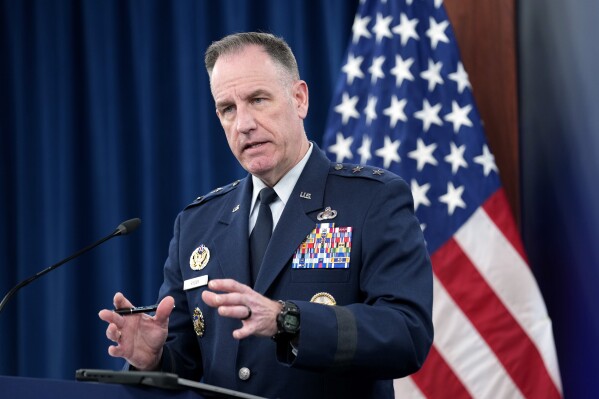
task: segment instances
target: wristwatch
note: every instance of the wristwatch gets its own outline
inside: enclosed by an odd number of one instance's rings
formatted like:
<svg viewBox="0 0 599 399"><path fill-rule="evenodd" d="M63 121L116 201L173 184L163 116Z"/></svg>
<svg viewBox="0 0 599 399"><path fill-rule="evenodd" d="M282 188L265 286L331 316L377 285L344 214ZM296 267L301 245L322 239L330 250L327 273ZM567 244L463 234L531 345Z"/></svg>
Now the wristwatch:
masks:
<svg viewBox="0 0 599 399"><path fill-rule="evenodd" d="M272 337L275 341L281 338L291 339L299 333L300 327L300 312L298 307L293 302L287 301L279 301L282 305L281 312L277 316L276 320L277 326L277 333Z"/></svg>

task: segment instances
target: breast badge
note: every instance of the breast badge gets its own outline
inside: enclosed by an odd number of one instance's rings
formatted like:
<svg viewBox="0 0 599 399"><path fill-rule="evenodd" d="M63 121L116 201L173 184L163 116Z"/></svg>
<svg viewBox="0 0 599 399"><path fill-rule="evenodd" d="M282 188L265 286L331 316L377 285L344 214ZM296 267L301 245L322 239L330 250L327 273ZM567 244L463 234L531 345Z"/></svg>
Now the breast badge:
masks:
<svg viewBox="0 0 599 399"><path fill-rule="evenodd" d="M196 248L193 252L190 257L190 265L191 269L197 271L201 270L206 266L210 259L210 250L203 244Z"/></svg>
<svg viewBox="0 0 599 399"><path fill-rule="evenodd" d="M320 292L316 294L311 298L310 302L333 306L336 305L336 301L332 295L328 293L324 292Z"/></svg>
<svg viewBox="0 0 599 399"><path fill-rule="evenodd" d="M319 213L317 216L318 221L328 220L333 219L337 216L337 212L336 210L332 210L331 207L326 207L324 211Z"/></svg>
<svg viewBox="0 0 599 399"><path fill-rule="evenodd" d="M197 306L194 310L193 317L192 316L194 330L198 337L203 337L205 330L205 323L203 315L201 311Z"/></svg>

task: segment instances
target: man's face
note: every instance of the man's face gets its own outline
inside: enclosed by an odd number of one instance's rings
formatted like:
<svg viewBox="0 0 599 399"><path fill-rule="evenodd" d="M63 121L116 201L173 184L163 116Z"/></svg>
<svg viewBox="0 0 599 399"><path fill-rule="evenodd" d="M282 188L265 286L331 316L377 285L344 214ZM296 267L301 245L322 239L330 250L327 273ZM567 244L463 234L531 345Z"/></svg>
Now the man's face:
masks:
<svg viewBox="0 0 599 399"><path fill-rule="evenodd" d="M225 132L231 151L246 171L258 177L270 186L274 186L282 176L300 161L305 154L309 145L303 129L303 119L307 116L308 104L308 90L304 81L293 82L271 58L259 46L248 46L240 52L219 57L214 66L211 78L212 93L216 104L216 111Z"/></svg>

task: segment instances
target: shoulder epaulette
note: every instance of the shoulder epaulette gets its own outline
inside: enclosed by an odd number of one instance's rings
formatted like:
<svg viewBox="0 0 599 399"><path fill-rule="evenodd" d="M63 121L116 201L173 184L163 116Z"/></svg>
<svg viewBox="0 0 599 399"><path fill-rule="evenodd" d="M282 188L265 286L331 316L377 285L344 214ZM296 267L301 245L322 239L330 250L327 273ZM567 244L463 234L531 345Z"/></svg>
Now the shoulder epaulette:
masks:
<svg viewBox="0 0 599 399"><path fill-rule="evenodd" d="M204 195L197 198L190 204L185 207L184 210L197 206L217 197L221 196L231 191L236 188L240 184L240 179L234 182L222 187L217 188Z"/></svg>
<svg viewBox="0 0 599 399"><path fill-rule="evenodd" d="M336 175L350 177L356 177L367 178L380 181L386 181L398 177L397 175L387 170L380 168L367 165L362 165L342 163L331 163L330 173Z"/></svg>

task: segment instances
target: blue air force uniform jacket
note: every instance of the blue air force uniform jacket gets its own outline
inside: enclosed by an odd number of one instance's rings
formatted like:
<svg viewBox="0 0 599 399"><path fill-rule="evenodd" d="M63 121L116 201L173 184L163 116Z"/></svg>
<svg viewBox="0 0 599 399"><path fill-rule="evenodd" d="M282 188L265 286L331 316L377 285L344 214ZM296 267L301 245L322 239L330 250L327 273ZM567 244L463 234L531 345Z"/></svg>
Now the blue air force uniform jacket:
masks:
<svg viewBox="0 0 599 399"><path fill-rule="evenodd" d="M423 363L433 341L432 312L432 270L419 223L414 215L412 196L406 183L393 173L365 166L331 163L314 143L314 149L286 205L269 244L254 289L272 299L292 300L300 309L301 327L298 357L288 356L287 350L268 338L251 337L237 342L231 332L240 327L240 321L222 317L202 301L201 294L206 286L184 290L184 282L204 275L211 279L229 278L250 285L248 222L252 188L251 178L247 178L199 198L178 215L164 271L164 280L159 296L173 295L176 306L169 320L169 332L162 360L162 370L176 373L181 377L270 398L393 398L392 379L405 376L418 370ZM331 252L349 250L349 263L336 268L296 267L310 257L301 247L322 223L328 223L333 241L325 241L325 266L332 257ZM197 248L205 265L201 270L192 270L189 259ZM321 292L320 298L331 296L337 303L333 306L311 302L312 297ZM318 221L318 215L328 207L337 212L334 218ZM351 240L347 243L347 228L351 226Z"/></svg>

